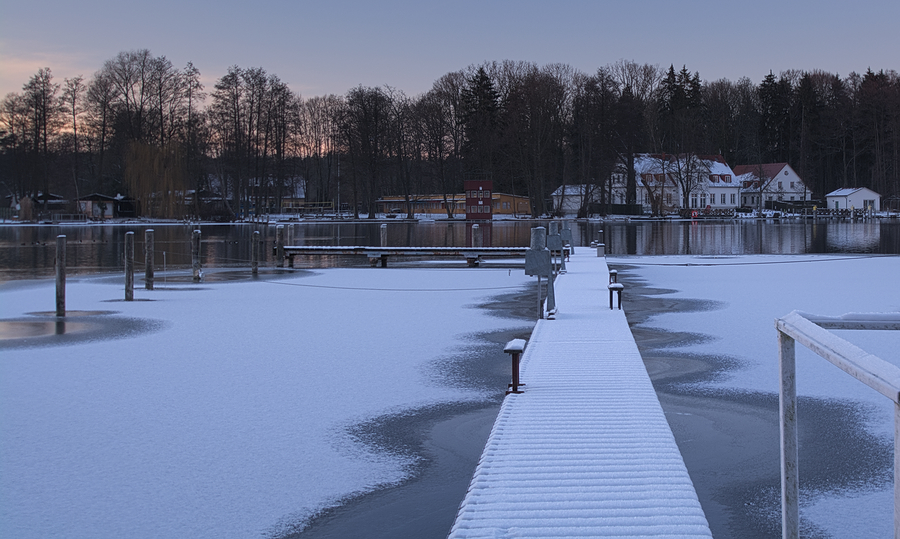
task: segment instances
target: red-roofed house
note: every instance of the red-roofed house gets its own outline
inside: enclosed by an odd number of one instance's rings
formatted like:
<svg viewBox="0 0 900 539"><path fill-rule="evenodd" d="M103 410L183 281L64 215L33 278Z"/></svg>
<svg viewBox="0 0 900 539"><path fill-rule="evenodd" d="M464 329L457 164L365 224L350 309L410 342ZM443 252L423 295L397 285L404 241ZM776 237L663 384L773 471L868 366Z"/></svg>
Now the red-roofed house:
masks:
<svg viewBox="0 0 900 539"><path fill-rule="evenodd" d="M766 164L738 165L732 168L741 187L741 206L745 207L762 208L765 202L782 201L809 201L812 194L797 173L786 163L768 163Z"/></svg>

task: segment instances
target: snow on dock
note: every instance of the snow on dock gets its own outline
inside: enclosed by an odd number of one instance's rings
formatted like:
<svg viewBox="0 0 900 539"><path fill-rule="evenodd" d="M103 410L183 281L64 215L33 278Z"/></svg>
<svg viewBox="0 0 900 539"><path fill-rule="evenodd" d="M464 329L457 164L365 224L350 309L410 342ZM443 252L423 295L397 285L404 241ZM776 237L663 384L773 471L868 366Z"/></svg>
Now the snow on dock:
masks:
<svg viewBox="0 0 900 539"><path fill-rule="evenodd" d="M711 537L709 527L622 310L609 310L608 269L604 258L596 257L593 249L582 248L568 263L568 272L556 279L557 319L538 321L520 362L524 393L506 396L451 532L450 539L516 537ZM628 292L625 282L625 307Z"/></svg>

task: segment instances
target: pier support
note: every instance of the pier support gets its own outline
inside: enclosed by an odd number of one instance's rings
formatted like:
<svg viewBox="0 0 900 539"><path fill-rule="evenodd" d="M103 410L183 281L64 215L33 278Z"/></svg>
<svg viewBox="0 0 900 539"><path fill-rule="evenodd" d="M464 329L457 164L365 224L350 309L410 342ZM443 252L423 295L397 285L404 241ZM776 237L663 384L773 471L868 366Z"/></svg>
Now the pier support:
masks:
<svg viewBox="0 0 900 539"><path fill-rule="evenodd" d="M252 234L251 245L251 269L253 276L258 274L259 257L260 249L260 232L255 230Z"/></svg>
<svg viewBox="0 0 900 539"><path fill-rule="evenodd" d="M276 228L276 266L280 268L284 268L284 226L279 224Z"/></svg>
<svg viewBox="0 0 900 539"><path fill-rule="evenodd" d="M195 229L192 234L191 244L192 262L192 277L194 282L199 282L202 277L200 258L200 245L201 231Z"/></svg>
<svg viewBox="0 0 900 539"><path fill-rule="evenodd" d="M55 259L56 281L56 316L64 317L66 313L66 306L65 302L66 290L66 235L58 235L56 243L56 255Z"/></svg>
<svg viewBox="0 0 900 539"><path fill-rule="evenodd" d="M144 281L146 290L153 290L154 284L154 229L147 229L145 232L145 276Z"/></svg>
<svg viewBox="0 0 900 539"><path fill-rule="evenodd" d="M125 301L133 301L134 295L134 232L130 231L125 234Z"/></svg>

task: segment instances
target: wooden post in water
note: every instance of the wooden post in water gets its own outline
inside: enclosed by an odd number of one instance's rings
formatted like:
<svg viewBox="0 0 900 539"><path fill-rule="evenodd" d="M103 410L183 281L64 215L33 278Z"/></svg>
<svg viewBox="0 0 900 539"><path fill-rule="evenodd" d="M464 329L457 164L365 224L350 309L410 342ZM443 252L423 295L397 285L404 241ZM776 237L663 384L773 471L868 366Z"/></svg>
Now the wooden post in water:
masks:
<svg viewBox="0 0 900 539"><path fill-rule="evenodd" d="M258 274L259 257L260 245L260 232L255 230L252 234L251 245L251 266L253 276Z"/></svg>
<svg viewBox="0 0 900 539"><path fill-rule="evenodd" d="M56 256L55 260L56 272L56 316L64 317L66 313L65 298L66 276L66 235L58 235L56 245Z"/></svg>
<svg viewBox="0 0 900 539"><path fill-rule="evenodd" d="M483 247L483 239L479 224L473 224L471 229L472 239L472 247L479 248Z"/></svg>
<svg viewBox="0 0 900 539"><path fill-rule="evenodd" d="M134 232L130 231L125 234L125 301L133 301L134 295Z"/></svg>
<svg viewBox="0 0 900 539"><path fill-rule="evenodd" d="M191 248L192 258L192 266L193 282L199 282L202 276L200 258L200 246L201 230L194 230L192 234Z"/></svg>
<svg viewBox="0 0 900 539"><path fill-rule="evenodd" d="M145 290L153 290L154 284L154 229L146 229L145 234Z"/></svg>
<svg viewBox="0 0 900 539"><path fill-rule="evenodd" d="M387 247L387 224L381 224L380 229L380 246L383 247Z"/></svg>
<svg viewBox="0 0 900 539"><path fill-rule="evenodd" d="M276 228L276 266L280 268L284 267L284 226L279 224Z"/></svg>

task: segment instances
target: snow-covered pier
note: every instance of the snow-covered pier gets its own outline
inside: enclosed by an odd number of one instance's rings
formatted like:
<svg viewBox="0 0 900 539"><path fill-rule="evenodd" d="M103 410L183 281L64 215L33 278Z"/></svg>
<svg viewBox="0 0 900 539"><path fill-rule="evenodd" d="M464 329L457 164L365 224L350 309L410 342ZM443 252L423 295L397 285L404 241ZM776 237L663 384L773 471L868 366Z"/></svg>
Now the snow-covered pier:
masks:
<svg viewBox="0 0 900 539"><path fill-rule="evenodd" d="M711 537L708 524L623 312L608 308L608 268L604 258L596 257L593 250L584 248L571 256L567 272L556 280L557 319L538 321L521 359L521 376L524 392L506 396L449 537L453 539L499 537Z"/></svg>

